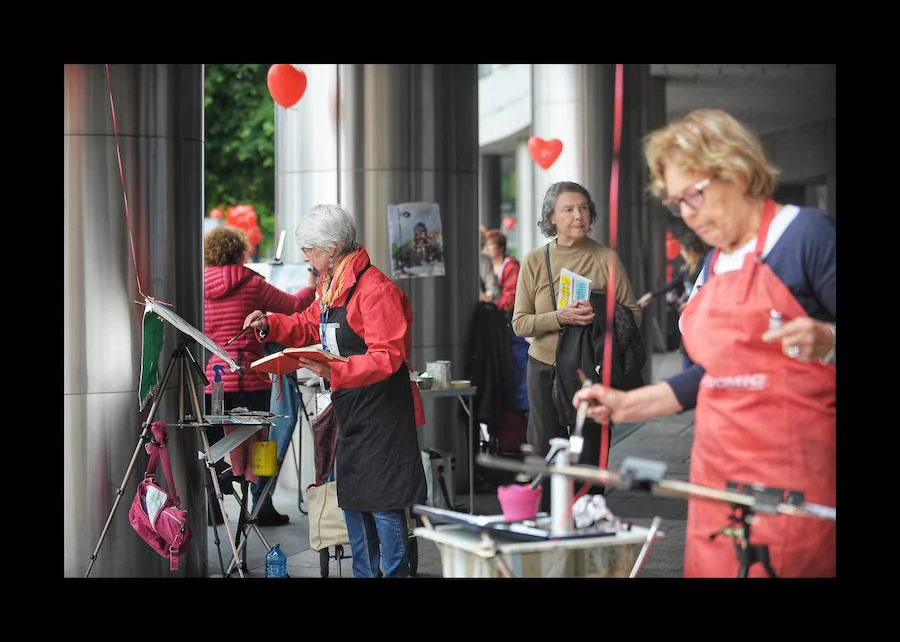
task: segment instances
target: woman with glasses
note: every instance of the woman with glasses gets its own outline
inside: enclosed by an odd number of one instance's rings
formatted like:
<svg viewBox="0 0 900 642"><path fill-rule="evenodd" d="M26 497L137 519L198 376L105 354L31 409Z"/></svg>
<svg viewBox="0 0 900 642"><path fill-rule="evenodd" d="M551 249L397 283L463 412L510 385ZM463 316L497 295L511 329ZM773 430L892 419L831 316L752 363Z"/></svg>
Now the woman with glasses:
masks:
<svg viewBox="0 0 900 642"><path fill-rule="evenodd" d="M698 110L648 136L644 146L654 193L712 248L680 320L684 345L695 366L665 381L626 392L595 385L574 395L573 404L590 403L589 415L599 420L636 421L695 408L695 433L691 457L690 482L722 490L729 481L804 492L804 502L834 507L836 498L835 465L835 341L836 299L835 230L832 220L819 210L778 203L772 199L779 171L767 160L759 139L731 116L719 110ZM835 576L835 521L756 513L751 544L767 546L770 565L780 577ZM738 575L740 568L733 540L727 534L711 538L730 525L731 510L725 503L689 501L685 553L686 577L726 577ZM763 576L766 571L762 565L750 565L749 576Z"/></svg>
<svg viewBox="0 0 900 642"><path fill-rule="evenodd" d="M588 300L574 301L558 309L556 296L560 291L560 273L563 267L590 280L590 290L605 291L608 285L610 264L614 262L616 278L616 299L631 310L638 328L641 313L625 268L616 252L587 236L597 217L596 207L587 189L575 182L556 182L548 188L543 201L541 219L538 224L543 234L550 239L549 243L529 253L522 262L515 296L512 324L515 334L521 337L535 337L528 350L526 381L529 409L527 440L538 455L544 456L549 450L549 439L569 437L565 421L561 419L553 400L553 383L559 334L564 326L591 326L594 322L594 309ZM585 435L584 460L595 464L600 448L600 427L593 426ZM543 492L541 510L549 510L549 492Z"/></svg>
<svg viewBox="0 0 900 642"><path fill-rule="evenodd" d="M267 316L257 309L246 317L243 327L254 326L258 337L296 348L321 343L323 348L349 359L328 363L299 359L299 365L328 381L338 428L338 442L335 462L338 502L343 511L351 546L354 577L381 577L402 577L410 575L406 509L426 497L426 484L415 426L425 424L418 386L410 380L407 359L411 351L412 308L403 291L372 263L366 250L356 242L355 224L350 213L336 205L319 205L311 209L297 227L296 237L307 262L319 271L318 297L304 312L291 315L273 314Z"/></svg>

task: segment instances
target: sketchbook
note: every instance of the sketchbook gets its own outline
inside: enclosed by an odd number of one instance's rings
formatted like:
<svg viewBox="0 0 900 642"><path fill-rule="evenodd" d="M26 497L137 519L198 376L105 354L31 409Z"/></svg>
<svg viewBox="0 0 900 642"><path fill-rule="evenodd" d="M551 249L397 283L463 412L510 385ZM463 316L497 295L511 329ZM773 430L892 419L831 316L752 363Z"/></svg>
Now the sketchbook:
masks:
<svg viewBox="0 0 900 642"><path fill-rule="evenodd" d="M261 358L251 363L250 369L279 375L294 372L300 368L298 358L313 360L324 363L337 361L346 362L347 358L327 351L317 346L308 346L299 348L286 348L281 351Z"/></svg>

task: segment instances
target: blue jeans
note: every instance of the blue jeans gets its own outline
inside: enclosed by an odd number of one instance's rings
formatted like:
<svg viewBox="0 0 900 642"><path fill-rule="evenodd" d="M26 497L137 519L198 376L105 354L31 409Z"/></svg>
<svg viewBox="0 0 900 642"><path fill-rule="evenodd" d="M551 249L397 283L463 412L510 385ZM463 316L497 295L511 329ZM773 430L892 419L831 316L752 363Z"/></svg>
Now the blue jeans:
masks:
<svg viewBox="0 0 900 642"><path fill-rule="evenodd" d="M289 447L297 420L300 402L300 396L295 379L287 375L281 375L272 388L270 402L270 411L277 415L285 415L285 418L277 418L273 419L269 428L269 439L276 442L276 453L279 464L283 461ZM251 492L254 508L268 479L267 477L260 477L260 483L251 486ZM269 343L266 350L271 353L277 352L282 348L277 344ZM268 500L271 501L271 492Z"/></svg>
<svg viewBox="0 0 900 642"><path fill-rule="evenodd" d="M515 409L528 412L529 408L527 389L527 369L528 353L529 343L523 338L513 334L511 346L514 368L513 375L513 379L515 390Z"/></svg>
<svg viewBox="0 0 900 642"><path fill-rule="evenodd" d="M380 576L379 565L384 566L384 577L409 577L408 529L405 509L379 512L358 512L344 509L343 512L348 532L351 547L353 576L359 578L372 578Z"/></svg>

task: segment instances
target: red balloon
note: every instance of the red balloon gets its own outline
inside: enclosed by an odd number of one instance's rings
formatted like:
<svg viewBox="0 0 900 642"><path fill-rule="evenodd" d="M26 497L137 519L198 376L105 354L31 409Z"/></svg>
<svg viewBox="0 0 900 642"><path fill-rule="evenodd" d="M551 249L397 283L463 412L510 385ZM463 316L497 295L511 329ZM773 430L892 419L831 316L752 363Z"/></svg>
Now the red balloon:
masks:
<svg viewBox="0 0 900 642"><path fill-rule="evenodd" d="M504 216L502 219L502 225L505 229L509 231L513 230L516 225L516 221L515 217L511 216Z"/></svg>
<svg viewBox="0 0 900 642"><path fill-rule="evenodd" d="M298 102L304 94L307 86L307 78L304 72L295 68L289 64L273 64L270 68L267 75L267 83L270 94L277 103L285 108L289 108Z"/></svg>
<svg viewBox="0 0 900 642"><path fill-rule="evenodd" d="M222 210L219 208L214 208L214 209L210 211L210 218L215 219L220 219L224 218L224 214Z"/></svg>
<svg viewBox="0 0 900 642"><path fill-rule="evenodd" d="M528 148L531 155L535 162L545 170L549 168L555 162L562 152L563 145L561 141L557 139L545 140L537 136L532 136L528 142Z"/></svg>

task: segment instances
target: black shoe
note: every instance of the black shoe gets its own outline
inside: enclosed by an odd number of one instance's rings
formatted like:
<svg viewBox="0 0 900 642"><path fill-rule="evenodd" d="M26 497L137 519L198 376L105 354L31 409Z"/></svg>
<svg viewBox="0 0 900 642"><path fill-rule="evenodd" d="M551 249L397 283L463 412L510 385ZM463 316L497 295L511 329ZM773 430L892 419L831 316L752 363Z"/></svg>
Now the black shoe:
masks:
<svg viewBox="0 0 900 642"><path fill-rule="evenodd" d="M256 518L256 522L258 526L279 526L287 524L290 520L289 516L278 513L272 503L266 503L260 510Z"/></svg>
<svg viewBox="0 0 900 642"><path fill-rule="evenodd" d="M224 524L224 519L220 508L217 502L210 504L208 512L208 525L220 525Z"/></svg>
<svg viewBox="0 0 900 642"><path fill-rule="evenodd" d="M234 490L233 485L236 481L240 481L240 478L236 478L229 469L219 475L219 483L221 491L224 495L234 495Z"/></svg>

